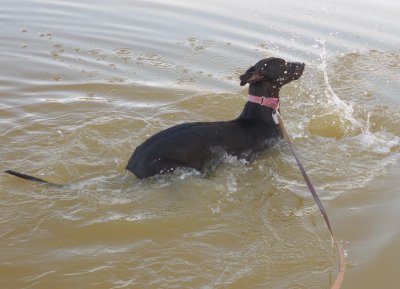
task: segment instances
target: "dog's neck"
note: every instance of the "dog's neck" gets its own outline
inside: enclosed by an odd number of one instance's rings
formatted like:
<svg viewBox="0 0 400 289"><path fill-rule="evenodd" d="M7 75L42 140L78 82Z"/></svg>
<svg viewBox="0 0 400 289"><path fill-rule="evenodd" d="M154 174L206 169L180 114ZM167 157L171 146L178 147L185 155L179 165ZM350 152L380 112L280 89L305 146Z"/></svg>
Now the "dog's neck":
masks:
<svg viewBox="0 0 400 289"><path fill-rule="evenodd" d="M272 108L266 107L259 104L248 101L245 105L243 110L238 119L241 120L247 120L252 121L263 122L269 125L273 126L277 126L274 121L272 117ZM248 91L250 95L259 96L279 98L279 93L280 87L275 87L267 82L257 82L259 83L250 84Z"/></svg>
<svg viewBox="0 0 400 289"><path fill-rule="evenodd" d="M250 95L259 96L270 97L279 98L279 96L280 86L275 86L270 83L266 81L262 81L264 82L259 82L251 84L250 83L249 89L249 93Z"/></svg>

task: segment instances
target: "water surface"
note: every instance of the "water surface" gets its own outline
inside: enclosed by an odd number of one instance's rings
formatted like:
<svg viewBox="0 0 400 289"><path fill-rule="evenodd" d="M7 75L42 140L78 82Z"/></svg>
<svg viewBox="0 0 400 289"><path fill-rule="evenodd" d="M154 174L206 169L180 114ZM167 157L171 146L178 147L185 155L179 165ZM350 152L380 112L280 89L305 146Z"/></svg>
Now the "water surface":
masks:
<svg viewBox="0 0 400 289"><path fill-rule="evenodd" d="M0 104L1 170L14 169L69 186L54 187L23 181L4 174L0 175L0 288L7 288L304 288L328 288L336 273L337 256L321 217L308 192L284 141L251 164L229 157L207 179L189 170L141 181L123 170L134 148L155 132L183 122L233 119L240 113L245 102L246 88L239 86L238 76L261 58L273 56L307 63L303 77L281 90L282 112L307 169L326 206L335 228L347 253L348 269L343 288L398 288L400 278L397 272L400 248L398 177L400 170L400 27L398 23L399 1L258 1L112 1L13 1L3 0L0 15L2 45L0 49Z"/></svg>

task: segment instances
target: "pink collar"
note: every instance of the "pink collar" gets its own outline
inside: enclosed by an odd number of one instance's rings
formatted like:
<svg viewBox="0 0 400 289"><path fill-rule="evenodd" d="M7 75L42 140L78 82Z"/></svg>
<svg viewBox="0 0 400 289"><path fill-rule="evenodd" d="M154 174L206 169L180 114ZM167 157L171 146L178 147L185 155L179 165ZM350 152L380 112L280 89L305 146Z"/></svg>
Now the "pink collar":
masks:
<svg viewBox="0 0 400 289"><path fill-rule="evenodd" d="M262 96L258 96L248 95L248 101L251 102L259 104L263 106L271 108L274 110L278 110L279 108L279 98L267 97Z"/></svg>

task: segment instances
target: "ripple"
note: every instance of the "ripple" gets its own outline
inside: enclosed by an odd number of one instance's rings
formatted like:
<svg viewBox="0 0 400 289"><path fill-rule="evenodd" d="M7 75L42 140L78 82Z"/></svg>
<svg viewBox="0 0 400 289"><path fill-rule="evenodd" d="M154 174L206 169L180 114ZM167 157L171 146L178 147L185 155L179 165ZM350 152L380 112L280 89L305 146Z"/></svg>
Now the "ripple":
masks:
<svg viewBox="0 0 400 289"><path fill-rule="evenodd" d="M114 77L108 78L106 81L110 83L121 83L126 81L126 79L121 77L116 76Z"/></svg>
<svg viewBox="0 0 400 289"><path fill-rule="evenodd" d="M156 60L161 59L162 55L161 54L153 53L144 53L146 54L142 54L138 59L139 60Z"/></svg>
<svg viewBox="0 0 400 289"><path fill-rule="evenodd" d="M165 62L161 62L156 65L158 68L165 69L172 69L176 67L176 65L172 63Z"/></svg>
<svg viewBox="0 0 400 289"><path fill-rule="evenodd" d="M90 49L92 50L88 50L87 53L91 55L95 55L96 56L104 54L104 51L99 49Z"/></svg>
<svg viewBox="0 0 400 289"><path fill-rule="evenodd" d="M39 32L39 37L44 38L53 39L53 33L48 31L46 32Z"/></svg>
<svg viewBox="0 0 400 289"><path fill-rule="evenodd" d="M85 70L81 71L81 76L86 79L91 79L96 77L99 76L100 72L98 71L88 71Z"/></svg>
<svg viewBox="0 0 400 289"><path fill-rule="evenodd" d="M113 95L115 95L119 93L120 91L119 89L115 88L109 88L111 89L107 89L106 92L107 93Z"/></svg>
<svg viewBox="0 0 400 289"><path fill-rule="evenodd" d="M117 49L113 49L113 51L115 54L122 55L128 55L132 54L132 50L128 48L115 48Z"/></svg>

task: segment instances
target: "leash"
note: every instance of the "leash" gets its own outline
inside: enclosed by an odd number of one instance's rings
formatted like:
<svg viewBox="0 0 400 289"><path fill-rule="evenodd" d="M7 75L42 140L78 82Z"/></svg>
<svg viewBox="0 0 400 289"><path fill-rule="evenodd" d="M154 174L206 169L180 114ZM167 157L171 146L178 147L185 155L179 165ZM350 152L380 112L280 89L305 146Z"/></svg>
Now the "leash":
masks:
<svg viewBox="0 0 400 289"><path fill-rule="evenodd" d="M273 117L276 121L283 135L286 140L307 185L309 190L311 193L315 202L318 206L321 213L327 226L333 241L337 249L339 256L339 265L337 277L331 287L331 289L340 289L342 283L344 279L345 270L346 264L345 255L343 250L335 236L326 211L312 183L306 172L306 171L294 148L292 141L285 128L282 118L277 110L273 110Z"/></svg>
<svg viewBox="0 0 400 289"><path fill-rule="evenodd" d="M272 108L272 117L274 121L279 127L282 135L286 140L299 168L311 194L321 213L327 226L330 233L332 239L337 249L339 257L339 264L338 273L334 282L331 287L331 289L340 289L342 283L344 279L345 270L346 264L345 255L343 250L334 233L331 225L326 211L311 181L307 174L305 169L296 151L289 135L284 127L283 120L279 112L280 103L279 98L259 96L249 95L248 96L248 101L267 107Z"/></svg>

